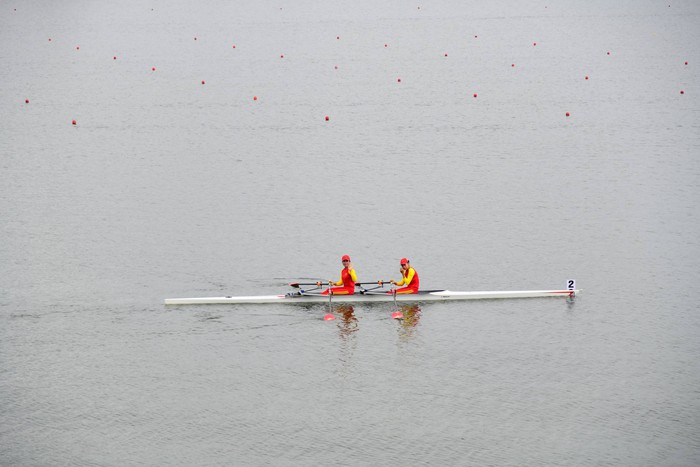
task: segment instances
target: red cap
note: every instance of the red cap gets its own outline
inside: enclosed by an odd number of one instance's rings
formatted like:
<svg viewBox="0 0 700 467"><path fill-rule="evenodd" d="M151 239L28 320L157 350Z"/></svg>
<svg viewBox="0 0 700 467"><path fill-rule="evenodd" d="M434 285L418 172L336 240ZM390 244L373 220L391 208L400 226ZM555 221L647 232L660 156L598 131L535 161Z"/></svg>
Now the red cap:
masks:
<svg viewBox="0 0 700 467"><path fill-rule="evenodd" d="M350 259L349 255L343 255L342 257L342 261L350 261Z"/></svg>
<svg viewBox="0 0 700 467"><path fill-rule="evenodd" d="M400 264L407 264L408 262L409 261L405 258L403 258L400 260Z"/></svg>

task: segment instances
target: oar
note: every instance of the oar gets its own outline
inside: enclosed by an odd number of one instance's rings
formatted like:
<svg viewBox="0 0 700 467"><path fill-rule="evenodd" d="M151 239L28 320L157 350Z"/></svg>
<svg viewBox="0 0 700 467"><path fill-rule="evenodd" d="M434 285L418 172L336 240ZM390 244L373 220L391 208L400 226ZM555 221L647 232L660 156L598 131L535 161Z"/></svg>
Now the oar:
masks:
<svg viewBox="0 0 700 467"><path fill-rule="evenodd" d="M302 295L306 294L307 295L315 295L312 293L308 293L321 288L321 281L317 281L319 282L311 283L291 283L288 285L294 288L298 288L299 290L298 294ZM315 287L305 290L300 288L300 286L308 286L306 285L311 286L315 286Z"/></svg>
<svg viewBox="0 0 700 467"><path fill-rule="evenodd" d="M316 282L295 282L287 284L291 287L298 288L301 286L305 286L310 285L320 286L322 282L318 281ZM390 281L378 280L377 281L367 282L358 282L354 285L377 285L381 286L386 283Z"/></svg>
<svg viewBox="0 0 700 467"><path fill-rule="evenodd" d="M333 296L332 287L330 281L329 282L328 290L329 302L329 313L324 316L324 320L326 321L330 321L335 319L335 317L332 312L332 294Z"/></svg>
<svg viewBox="0 0 700 467"><path fill-rule="evenodd" d="M393 319L403 319L403 315L401 311L398 308L396 300L396 289L393 289L392 292L393 299L396 312L395 310L391 315Z"/></svg>
<svg viewBox="0 0 700 467"><path fill-rule="evenodd" d="M302 283L297 282L291 283L290 282L289 286L295 288L299 288L300 286L313 285L320 285L320 281L316 282Z"/></svg>
<svg viewBox="0 0 700 467"><path fill-rule="evenodd" d="M387 283L390 281L379 280L371 282L358 282L354 285L360 286L360 294L378 294L378 292L371 292L377 289L383 289L385 283ZM362 285L376 285L374 287L367 289ZM383 290L381 293L384 294Z"/></svg>

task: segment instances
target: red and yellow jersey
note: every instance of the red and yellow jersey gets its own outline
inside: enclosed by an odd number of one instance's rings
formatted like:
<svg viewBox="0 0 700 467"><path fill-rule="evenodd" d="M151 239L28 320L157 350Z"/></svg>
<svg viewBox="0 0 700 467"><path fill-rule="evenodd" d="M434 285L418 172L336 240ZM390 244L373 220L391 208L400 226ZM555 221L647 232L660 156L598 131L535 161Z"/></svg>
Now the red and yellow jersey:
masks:
<svg viewBox="0 0 700 467"><path fill-rule="evenodd" d="M403 276L400 281L396 281L396 285L400 286L405 285L407 289L411 289L417 291L419 288L419 277L414 268L410 267L406 270L402 272Z"/></svg>
<svg viewBox="0 0 700 467"><path fill-rule="evenodd" d="M354 269L343 268L341 271L341 276L339 281L332 284L336 286L341 286L350 288L350 287L354 289L355 283L357 281L357 277L356 273Z"/></svg>

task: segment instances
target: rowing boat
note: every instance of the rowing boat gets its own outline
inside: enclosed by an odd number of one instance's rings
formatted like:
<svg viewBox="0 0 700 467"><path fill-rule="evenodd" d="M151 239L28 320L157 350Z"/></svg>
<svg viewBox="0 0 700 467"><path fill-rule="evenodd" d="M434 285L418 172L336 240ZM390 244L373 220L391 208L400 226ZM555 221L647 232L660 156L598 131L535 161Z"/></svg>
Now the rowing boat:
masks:
<svg viewBox="0 0 700 467"><path fill-rule="evenodd" d="M478 291L468 292L464 291L432 290L420 291L416 294L395 294L384 292L370 292L366 291L349 295L333 295L329 299L328 295L324 295L302 291L288 293L284 295L238 296L183 298L171 298L163 300L166 305L224 304L261 304L278 303L301 304L326 303L330 300L334 303L357 303L390 302L394 299L398 302L425 302L480 299L506 299L552 297L564 297L572 299L581 291L572 289L564 290L537 290L515 291Z"/></svg>

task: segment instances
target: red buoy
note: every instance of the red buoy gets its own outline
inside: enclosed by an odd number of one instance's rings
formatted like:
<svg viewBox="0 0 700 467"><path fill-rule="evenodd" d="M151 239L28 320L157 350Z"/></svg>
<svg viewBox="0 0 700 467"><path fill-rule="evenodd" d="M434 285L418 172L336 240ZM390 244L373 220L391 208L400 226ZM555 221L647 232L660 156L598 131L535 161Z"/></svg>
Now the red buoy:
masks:
<svg viewBox="0 0 700 467"><path fill-rule="evenodd" d="M256 97L255 95L253 98L254 101L257 101L258 99L257 95Z"/></svg>
<svg viewBox="0 0 700 467"><path fill-rule="evenodd" d="M325 320L323 321L330 321L335 320L335 316L333 314L329 313L329 314L324 315L323 319Z"/></svg>
<svg viewBox="0 0 700 467"><path fill-rule="evenodd" d="M73 120L72 121L72 125L76 125L77 123L75 119Z"/></svg>
<svg viewBox="0 0 700 467"><path fill-rule="evenodd" d="M535 42L534 41L533 46L536 46L538 44Z"/></svg>
<svg viewBox="0 0 700 467"><path fill-rule="evenodd" d="M681 89L680 94L683 95L684 93L683 89L682 91Z"/></svg>
<svg viewBox="0 0 700 467"><path fill-rule="evenodd" d="M685 61L685 65L688 65L688 61Z"/></svg>
<svg viewBox="0 0 700 467"><path fill-rule="evenodd" d="M25 103L28 104L29 103L29 99L25 99Z"/></svg>
<svg viewBox="0 0 700 467"><path fill-rule="evenodd" d="M515 64L512 64L511 67L515 67Z"/></svg>
<svg viewBox="0 0 700 467"><path fill-rule="evenodd" d="M446 53L445 52L444 57L448 57L448 54Z"/></svg>
<svg viewBox="0 0 700 467"><path fill-rule="evenodd" d="M403 315L401 311L396 311L392 313L391 317L394 319L402 319L403 317Z"/></svg>
<svg viewBox="0 0 700 467"><path fill-rule="evenodd" d="M284 57L283 53L281 56L280 54L280 58L284 58Z"/></svg>
<svg viewBox="0 0 700 467"><path fill-rule="evenodd" d="M114 55L113 60L116 60L118 58L115 56Z"/></svg>
<svg viewBox="0 0 700 467"><path fill-rule="evenodd" d="M399 83L401 83L401 78L398 78L397 81Z"/></svg>
<svg viewBox="0 0 700 467"><path fill-rule="evenodd" d="M477 93L474 93L473 96L475 98L477 98Z"/></svg>
<svg viewBox="0 0 700 467"><path fill-rule="evenodd" d="M152 67L152 71L156 71L156 68L154 67Z"/></svg>
<svg viewBox="0 0 700 467"><path fill-rule="evenodd" d="M586 75L585 78L585 80L589 80L589 76Z"/></svg>
<svg viewBox="0 0 700 467"><path fill-rule="evenodd" d="M567 116L565 117L567 117L571 116L570 115L569 111L568 113L567 111L565 115Z"/></svg>
<svg viewBox="0 0 700 467"><path fill-rule="evenodd" d="M329 121L329 116L325 116L325 121Z"/></svg>
<svg viewBox="0 0 700 467"><path fill-rule="evenodd" d="M202 80L201 83L203 86L205 84L205 80Z"/></svg>
<svg viewBox="0 0 700 467"><path fill-rule="evenodd" d="M236 47L235 43L232 47L234 50Z"/></svg>

